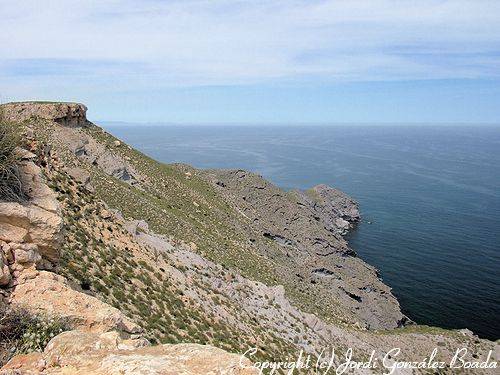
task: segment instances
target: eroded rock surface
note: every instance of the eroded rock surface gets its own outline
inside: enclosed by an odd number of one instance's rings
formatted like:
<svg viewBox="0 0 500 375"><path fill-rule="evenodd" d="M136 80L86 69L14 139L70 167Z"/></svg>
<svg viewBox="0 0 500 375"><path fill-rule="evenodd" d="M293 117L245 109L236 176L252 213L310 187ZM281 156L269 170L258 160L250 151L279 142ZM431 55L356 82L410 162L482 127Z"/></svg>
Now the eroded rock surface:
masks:
<svg viewBox="0 0 500 375"><path fill-rule="evenodd" d="M231 354L215 347L193 344L162 345L150 346L143 340L123 340L116 332L98 333L88 333L76 331L64 332L56 337L49 343L44 352L15 357L1 370L1 374L54 374L81 375L85 374L102 375L172 375L176 374L191 375L249 375L259 373L251 365L249 361L236 354Z"/></svg>
<svg viewBox="0 0 500 375"><path fill-rule="evenodd" d="M348 245L342 236L360 217L356 202L342 192L324 185L319 185L306 192L293 191L285 192L258 175L241 170L211 170L206 172L206 177L214 186L248 221L248 226L257 234L278 244L283 252L277 256L279 261L285 264L284 272L288 272L288 276L297 279L297 283L305 283L314 284L318 290L333 301L339 301L343 310L349 310L366 328L394 328L404 324L409 320L401 313L398 301L391 293L391 289L379 279L376 269L362 261ZM269 248L261 246L262 253L269 253Z"/></svg>
<svg viewBox="0 0 500 375"><path fill-rule="evenodd" d="M49 315L66 318L77 328L96 332L105 332L109 330L118 330L126 334L132 334L141 332L140 328L126 317L117 309L89 295L76 291L70 286L65 278L54 273L27 269L21 272L17 279L17 285L12 292L9 299L10 305L24 307L34 313L42 312Z"/></svg>
<svg viewBox="0 0 500 375"><path fill-rule="evenodd" d="M140 181L144 178L130 163L119 156L113 149L119 147L114 144L109 146L101 143L95 139L79 129L65 128L59 128L59 142L64 143L65 147L86 164L96 166L100 168L107 174L132 185L140 186ZM76 172L73 168L72 172Z"/></svg>
<svg viewBox="0 0 500 375"><path fill-rule="evenodd" d="M10 202L0 202L0 286L9 287L15 286L17 277L25 269L35 267L42 269L52 269L59 259L60 246L63 239L63 222L58 201L55 192L47 186L41 168L34 163L35 155L25 150L18 150L22 157L20 168L21 176L25 192L30 200L24 203Z"/></svg>
<svg viewBox="0 0 500 375"><path fill-rule="evenodd" d="M360 220L360 214L357 202L341 191L330 187L326 185L320 184L307 191L294 191L299 201L310 207L317 216L314 218L323 222L330 231L337 232L342 235L346 234L353 225Z"/></svg>
<svg viewBox="0 0 500 375"><path fill-rule="evenodd" d="M85 126L88 122L86 118L87 107L82 104L76 103L61 103L39 102L21 102L19 103L9 103L2 105L3 114L5 118L11 121L21 122L35 117L53 121L64 126L74 127Z"/></svg>

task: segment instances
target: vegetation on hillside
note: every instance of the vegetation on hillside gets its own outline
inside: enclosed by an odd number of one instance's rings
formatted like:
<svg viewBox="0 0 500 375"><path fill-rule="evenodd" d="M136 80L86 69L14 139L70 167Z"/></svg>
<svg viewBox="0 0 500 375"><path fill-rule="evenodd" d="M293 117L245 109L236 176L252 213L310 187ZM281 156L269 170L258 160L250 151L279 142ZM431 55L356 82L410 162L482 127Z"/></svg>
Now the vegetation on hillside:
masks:
<svg viewBox="0 0 500 375"><path fill-rule="evenodd" d="M21 141L19 129L16 125L3 119L1 112L0 115L0 200L21 202L25 200L26 196L23 191L23 187L19 171L19 156L16 150Z"/></svg>
<svg viewBox="0 0 500 375"><path fill-rule="evenodd" d="M244 332L216 317L207 315L201 307L187 303L182 289L172 284L160 263L169 261L152 253L149 258L138 254L126 239L127 245L117 244L116 239L125 235L124 228L100 215L105 205L120 210L124 217L145 220L154 232L187 244L194 244L194 251L220 265L228 275L234 271L250 279L260 281L267 285L281 284L294 304L305 311L315 313L329 321L343 321L343 315L332 309L335 305L321 303L321 297L313 292L310 285L294 285L288 271L261 252L255 244L263 242L261 247L279 253L279 246L258 233L250 233L245 217L235 210L194 170L186 166L162 164L122 143L118 145L112 135L93 125L77 130L88 135L128 162L140 173L140 186L134 186L105 173L91 164L82 163L57 135L58 125L45 120L31 120L28 126L35 128L39 157L49 143L53 154L57 151L58 165L77 166L86 170L91 176L91 183L95 190L91 195L67 174L48 165L47 177L49 184L59 195L65 221L66 237L61 252L63 259L57 272L71 279L122 311L145 329L151 340L171 343L186 342L208 343L230 351L240 352L256 342L262 359L269 359L294 350L296 344L277 338L273 332L266 332L259 320L264 317L249 317L245 325L250 329ZM208 299L225 309L238 309L214 289ZM204 291L212 288L202 282L198 287ZM302 332L297 332L296 342L304 340ZM203 274L204 270L192 270L188 273ZM184 272L176 263L171 265Z"/></svg>
<svg viewBox="0 0 500 375"><path fill-rule="evenodd" d="M276 360L293 357L304 346L323 347L317 343L324 343L344 351L343 337L351 332L361 341L363 333L350 324L337 302L324 299L309 283L294 283L290 269L279 255L280 246L257 231L247 227L248 218L229 204L199 172L187 166L162 164L131 148L96 126L71 129L73 133L92 137L79 142L68 138L69 130L47 120L28 119L26 125L36 137L28 137L29 150L38 156L37 164L42 168L49 186L57 193L65 228L60 262L54 271L66 277L88 293L116 307L144 329L147 338L154 343L175 343L188 342L213 345L232 352L243 352L251 347L258 347L256 360ZM339 332L321 331L313 318L305 320L301 315L277 315L283 300L271 293L255 294L258 286L235 281L240 275L273 286L281 283L290 302L301 310L314 313L325 321L337 325ZM104 158L102 149L91 148L93 140L105 146L105 150L127 162L127 168L136 173L136 183L132 184L114 176L99 167L98 158ZM26 329L16 338L29 340L6 348L8 354L11 347L41 350L54 331L50 321L48 325L35 323L34 328L42 327L42 331ZM144 228L130 229L131 219L146 220L153 232L163 236L171 246L155 247L139 240L138 233L148 233ZM376 332L377 340L383 341L397 334L428 333L420 328L409 328L405 330ZM77 157L74 150L90 143L88 155L96 157L93 162ZM190 261L186 258L173 256L188 248L190 253L213 262ZM91 188L72 172L73 167L90 176ZM0 320L0 336L10 334L9 325ZM446 333L425 327L428 332L443 337ZM215 277L221 280L220 284L209 282ZM242 306L258 306L254 309L245 310ZM11 154L15 157L15 147L11 147ZM341 331L346 326L350 329Z"/></svg>
<svg viewBox="0 0 500 375"><path fill-rule="evenodd" d="M169 343L192 342L203 344L211 344L227 350L241 352L247 349L251 338L256 339L262 350L258 354L262 359L276 356L289 350L287 344L270 333L263 331L256 321L252 321L253 329L251 333L240 331L214 316L210 316L200 307L186 299L185 292L171 278L166 270L170 266L174 266L182 272L186 271L182 265L172 264L165 254L155 252L147 253L143 252L124 227L114 220L107 218L109 214L104 205L95 195L87 191L65 173L54 171L47 176L50 186L57 192L65 220L66 235L58 272L79 284L82 289L92 292L130 317L144 329L149 340L154 343ZM201 285L201 279L199 288L207 290L218 303L225 303L227 308L236 308L208 285Z"/></svg>
<svg viewBox="0 0 500 375"><path fill-rule="evenodd" d="M0 367L15 355L29 353L34 351L39 352L43 351L46 346L51 339L62 332L71 329L70 325L65 319L59 318L49 317L42 314L34 314L21 307L12 308L2 304L0 307Z"/></svg>
<svg viewBox="0 0 500 375"><path fill-rule="evenodd" d="M82 130L132 164L147 179L141 183L141 189L107 175L96 167L91 170L92 180L97 196L111 207L118 209L127 217L146 220L153 232L196 244L196 252L209 259L230 269L235 269L244 276L271 286L280 284L284 287L289 298L304 311L316 314L327 321L342 324L350 320L341 314L341 309L334 301L324 304L322 298L311 286L302 283L298 285L292 273L280 263L290 261L270 258L269 253L281 254L282 250L275 242L266 238L259 233L252 233L246 218L237 211L203 178L192 168L186 165L161 163L126 145L114 146L118 139L97 126L90 126Z"/></svg>

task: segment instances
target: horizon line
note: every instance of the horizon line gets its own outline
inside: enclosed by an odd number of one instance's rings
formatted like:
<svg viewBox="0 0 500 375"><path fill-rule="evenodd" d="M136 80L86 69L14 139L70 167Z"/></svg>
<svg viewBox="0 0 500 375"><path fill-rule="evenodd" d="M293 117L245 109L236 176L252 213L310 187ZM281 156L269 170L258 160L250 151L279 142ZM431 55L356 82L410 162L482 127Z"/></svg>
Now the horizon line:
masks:
<svg viewBox="0 0 500 375"><path fill-rule="evenodd" d="M438 121L434 122L426 121L375 121L371 122L363 121L350 121L328 122L277 122L273 121L265 122L228 122L224 121L216 122L188 122L134 121L108 120L92 120L93 123L119 126L196 126L420 126L500 126L500 122L466 122Z"/></svg>

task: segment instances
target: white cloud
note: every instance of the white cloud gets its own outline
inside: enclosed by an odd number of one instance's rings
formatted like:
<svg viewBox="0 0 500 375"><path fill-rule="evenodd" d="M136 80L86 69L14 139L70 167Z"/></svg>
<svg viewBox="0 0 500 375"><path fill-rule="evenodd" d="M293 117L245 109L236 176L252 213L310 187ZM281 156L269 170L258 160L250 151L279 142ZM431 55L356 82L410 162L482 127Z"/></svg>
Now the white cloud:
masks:
<svg viewBox="0 0 500 375"><path fill-rule="evenodd" d="M11 64L24 59L49 59L38 63L57 65L58 61L77 65L76 72L65 74L66 82L86 87L90 77L93 83L112 84L117 89L213 84L218 85L276 81L341 80L381 80L500 77L500 1L466 0L445 1L441 0L401 1L378 0L324 1L234 1L227 0L143 1L122 0L106 1L76 1L0 0L0 20L2 25L0 67L0 84L10 86L11 91L21 89L12 87L14 80L28 86L45 87L60 75L51 68L50 73L24 74L17 69L13 75Z"/></svg>

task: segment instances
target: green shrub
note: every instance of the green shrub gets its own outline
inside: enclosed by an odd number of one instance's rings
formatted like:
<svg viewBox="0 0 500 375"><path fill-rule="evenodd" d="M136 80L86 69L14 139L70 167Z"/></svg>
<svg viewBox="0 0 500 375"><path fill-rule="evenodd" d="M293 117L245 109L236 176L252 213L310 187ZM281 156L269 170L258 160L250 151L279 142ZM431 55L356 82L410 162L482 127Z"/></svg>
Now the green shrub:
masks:
<svg viewBox="0 0 500 375"><path fill-rule="evenodd" d="M0 309L0 367L13 356L17 354L23 354L36 351L41 352L52 338L64 331L71 329L69 322L61 318L52 318L44 315L31 313L25 309L20 307L12 308L4 306Z"/></svg>
<svg viewBox="0 0 500 375"><path fill-rule="evenodd" d="M27 199L26 195L23 190L22 182L20 178L19 165L19 156L16 151L16 147L18 147L21 140L18 127L14 124L3 119L0 112L0 200L21 202Z"/></svg>

